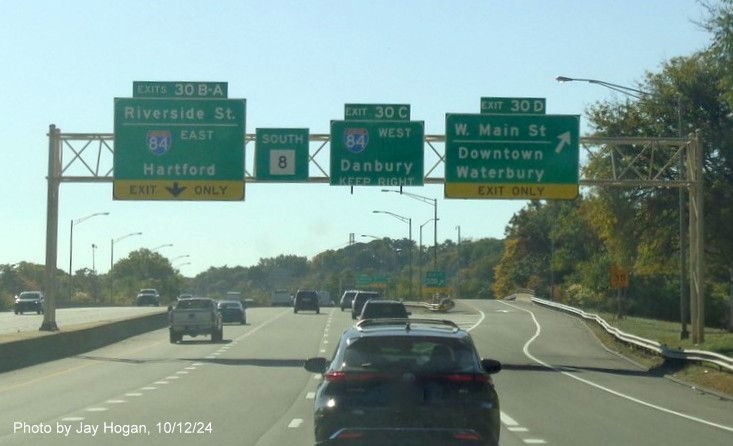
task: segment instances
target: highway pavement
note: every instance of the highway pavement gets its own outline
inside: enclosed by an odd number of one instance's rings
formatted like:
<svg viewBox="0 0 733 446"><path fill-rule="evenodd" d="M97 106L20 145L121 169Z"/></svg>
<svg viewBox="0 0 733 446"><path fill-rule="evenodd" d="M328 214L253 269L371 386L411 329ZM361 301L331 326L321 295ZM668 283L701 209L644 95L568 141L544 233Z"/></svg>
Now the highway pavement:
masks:
<svg viewBox="0 0 733 446"><path fill-rule="evenodd" d="M207 338L185 338L181 344L170 344L164 328L85 354L0 374L0 445L115 445L120 444L191 445L207 444L261 446L313 444L312 400L319 378L301 368L304 357L331 356L342 331L353 323L349 313L332 308L294 314L290 308L250 308L247 325L225 325L223 342L211 344ZM527 302L461 301L453 312L438 317L451 319L471 332L481 356L502 360L506 368L494 377L502 404L502 445L646 445L733 444L733 401L722 399L646 372L630 362L604 349L579 320Z"/></svg>

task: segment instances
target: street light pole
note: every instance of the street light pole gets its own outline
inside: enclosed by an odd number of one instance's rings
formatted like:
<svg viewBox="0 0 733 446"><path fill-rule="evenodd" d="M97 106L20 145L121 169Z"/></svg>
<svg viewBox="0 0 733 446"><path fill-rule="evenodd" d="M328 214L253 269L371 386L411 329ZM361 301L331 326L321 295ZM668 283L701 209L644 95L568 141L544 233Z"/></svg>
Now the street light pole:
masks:
<svg viewBox="0 0 733 446"><path fill-rule="evenodd" d="M458 263L457 272L457 276L456 297L459 297L458 293L460 289L460 282L461 258L461 227L462 226L458 225L454 228L457 230L457 265Z"/></svg>
<svg viewBox="0 0 733 446"><path fill-rule="evenodd" d="M109 215L109 212L98 212L100 213L95 213L82 218L70 220L70 244L69 267L69 273L70 277L73 277L72 265L73 259L73 232L74 226L79 224L87 220L96 216L105 215Z"/></svg>
<svg viewBox="0 0 733 446"><path fill-rule="evenodd" d="M171 247L175 246L171 243L167 243L169 244L163 244L151 249L151 252L154 252L162 248L167 247Z"/></svg>
<svg viewBox="0 0 733 446"><path fill-rule="evenodd" d="M687 328L687 310L686 305L687 301L686 266L687 261L685 247L686 231L684 213L685 215L685 192L683 187L679 187L678 208L679 206L679 241L680 245L679 264L680 286L680 316L681 324L680 339L688 339L690 334ZM584 82L599 85L609 89L637 99L649 99L653 94L643 90L595 79L579 78L575 78L563 76L557 76L555 80L562 83L569 82ZM682 125L682 107L681 94L677 95L677 117L678 137L683 139L684 135ZM684 170L684 161L681 154L678 163L678 169L680 176Z"/></svg>
<svg viewBox="0 0 733 446"><path fill-rule="evenodd" d="M423 250L422 237L423 231L423 227L429 223L435 220L435 218L428 220L420 226L419 231L419 258L418 262L419 270L419 298L422 299L423 297L422 287L423 281L423 274L422 269L423 259L422 261L423 256L422 254Z"/></svg>
<svg viewBox="0 0 733 446"><path fill-rule="evenodd" d="M96 274L95 259L95 254L97 247L97 245L96 244L92 244L92 272Z"/></svg>
<svg viewBox="0 0 733 446"><path fill-rule="evenodd" d="M113 239L111 239L110 262L110 274L113 268L114 258L114 245L119 242L129 237L138 235L142 235L142 232L133 232L117 238Z"/></svg>
<svg viewBox="0 0 733 446"><path fill-rule="evenodd" d="M171 264L172 265L174 261L175 261L182 258L188 258L191 256L187 254L184 255L180 255L174 258L169 261Z"/></svg>
<svg viewBox="0 0 733 446"><path fill-rule="evenodd" d="M389 215L399 220L408 224L408 240L409 242L408 247L409 269L408 267L409 275L409 299L412 300L413 296L413 277L412 236L412 229L411 218L405 217L391 212L385 211L374 210L373 213L381 213Z"/></svg>
<svg viewBox="0 0 733 446"><path fill-rule="evenodd" d="M438 217L437 202L437 198L431 198L408 192L404 192L401 187L400 190L382 189L382 192L389 192L398 193L417 200L430 205L434 207L434 214L433 218L434 224L434 243L433 247L434 251L433 258L433 264L434 270L438 270L437 263L437 227Z"/></svg>
<svg viewBox="0 0 733 446"><path fill-rule="evenodd" d="M109 215L109 212L99 212L77 219L70 219L70 242L69 247L70 251L69 256L69 298L71 299L73 296L73 255L73 232L74 226L79 224L87 220L96 216L105 215Z"/></svg>
<svg viewBox="0 0 733 446"><path fill-rule="evenodd" d="M112 300L114 291L114 277L112 274L113 270L114 258L114 247L115 243L119 242L129 237L138 235L142 235L142 232L133 232L120 237L111 239L110 260L110 267L108 273L110 277L110 300Z"/></svg>

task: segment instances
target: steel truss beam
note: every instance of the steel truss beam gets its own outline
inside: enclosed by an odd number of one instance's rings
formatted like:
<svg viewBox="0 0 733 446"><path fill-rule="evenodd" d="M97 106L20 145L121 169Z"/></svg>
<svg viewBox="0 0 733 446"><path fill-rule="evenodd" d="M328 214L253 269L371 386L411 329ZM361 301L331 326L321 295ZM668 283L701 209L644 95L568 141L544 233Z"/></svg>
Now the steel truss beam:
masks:
<svg viewBox="0 0 733 446"><path fill-rule="evenodd" d="M689 219L689 264L690 302L693 344L704 342L704 301L702 293L704 288L703 267L704 258L703 227L703 164L702 143L698 133L687 138L601 137L582 137L580 142L587 160L605 160L609 167L606 171L589 172L586 167L581 167L579 185L585 187L662 188L684 188L688 191ZM55 272L57 261L57 245L59 185L63 183L112 183L113 176L114 134L105 133L63 133L52 124L49 131L49 147L45 290L48 296L42 330L56 330L55 313ZM329 176L322 164L327 166L325 148L330 142L330 134L311 134L309 138L312 144L308 160L320 174L309 177L308 183L329 183ZM425 135L425 143L432 151L427 153L436 159L425 175L424 184L443 184L445 179L439 176L439 168L445 163L445 135ZM245 147L255 141L255 134L246 134ZM256 182L255 176L245 170L245 182Z"/></svg>

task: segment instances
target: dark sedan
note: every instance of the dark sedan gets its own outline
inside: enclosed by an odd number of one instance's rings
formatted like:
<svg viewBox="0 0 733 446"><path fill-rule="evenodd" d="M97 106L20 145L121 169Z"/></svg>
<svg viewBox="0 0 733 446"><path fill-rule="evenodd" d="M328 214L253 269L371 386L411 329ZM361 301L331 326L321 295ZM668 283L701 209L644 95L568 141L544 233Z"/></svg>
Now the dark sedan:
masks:
<svg viewBox="0 0 733 446"><path fill-rule="evenodd" d="M222 322L226 323L229 322L236 322L242 324L246 324L246 310L240 301L221 301L217 303L217 308L222 317Z"/></svg>

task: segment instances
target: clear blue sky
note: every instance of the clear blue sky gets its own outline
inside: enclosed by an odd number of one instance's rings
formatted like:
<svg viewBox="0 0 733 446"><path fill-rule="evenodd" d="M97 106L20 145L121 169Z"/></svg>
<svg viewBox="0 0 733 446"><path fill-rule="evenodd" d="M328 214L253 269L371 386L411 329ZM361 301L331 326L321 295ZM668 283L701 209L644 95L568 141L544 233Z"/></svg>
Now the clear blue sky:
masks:
<svg viewBox="0 0 733 446"><path fill-rule="evenodd" d="M548 114L582 114L589 104L616 96L600 86L582 83L558 84L556 75L598 79L631 86L671 57L688 55L707 46L710 37L695 24L705 13L696 0L410 1L385 0L353 1L85 1L43 2L0 0L0 144L2 148L0 210L4 216L0 238L0 264L24 262L45 263L47 134L50 123L69 133L112 133L114 97L132 97L132 81L228 81L229 98L247 98L246 132L265 127L303 127L314 133L328 133L330 119L343 119L344 103L410 103L413 120L424 120L426 134L444 134L446 112L478 113L481 97L546 97ZM321 251L346 246L350 234L397 238L407 237L407 225L387 215L375 214L371 210L387 210L413 219L413 239L418 243L420 225L432 218L433 207L396 194L380 193L380 187L345 188L320 184L247 184L245 202L188 202L112 201L112 184L62 184L60 189L58 267L68 270L70 221L99 212L110 212L74 226L74 269L92 266L92 244L98 245L95 257L98 272L109 270L111 239L139 231L144 233L115 244L116 260L133 250L171 244L158 252L177 262L183 275L192 276L213 266L255 265L260 258L288 254L311 257ZM408 190L438 200L438 241L456 240L458 225L463 239L501 238L512 214L527 204L521 201L444 200L441 185L428 185ZM424 226L423 244L433 243L432 223ZM252 173L253 147L247 146L246 169ZM426 166L432 166L430 150L426 145Z"/></svg>

